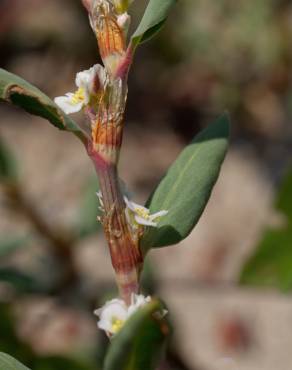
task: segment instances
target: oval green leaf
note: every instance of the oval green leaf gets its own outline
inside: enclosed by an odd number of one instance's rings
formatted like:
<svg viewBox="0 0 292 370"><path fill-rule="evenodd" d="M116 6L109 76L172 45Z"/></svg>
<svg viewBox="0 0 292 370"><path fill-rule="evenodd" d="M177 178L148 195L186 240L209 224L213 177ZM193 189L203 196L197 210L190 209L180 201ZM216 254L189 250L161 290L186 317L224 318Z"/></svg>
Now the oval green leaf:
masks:
<svg viewBox="0 0 292 370"><path fill-rule="evenodd" d="M166 20L171 8L176 2L178 0L150 0L140 23L137 29L132 37L132 43L134 47L143 42L151 38L154 34L158 32L163 25Z"/></svg>
<svg viewBox="0 0 292 370"><path fill-rule="evenodd" d="M170 331L169 326L165 319L161 319L155 318L154 313L162 310L164 308L159 301L153 301L137 311L126 323L119 333L114 337L112 341L105 359L104 370L155 370L160 362L168 335Z"/></svg>
<svg viewBox="0 0 292 370"><path fill-rule="evenodd" d="M160 219L157 227L148 228L141 241L141 246L144 252L152 248L161 247L171 245L179 242L188 236L198 221L210 197L212 189L216 182L228 147L229 135L229 118L226 113L214 123L210 125L195 137L195 138L182 152L170 168L146 204L152 214L161 210L167 210L168 214Z"/></svg>
<svg viewBox="0 0 292 370"><path fill-rule="evenodd" d="M82 133L77 124L72 119L59 109L57 105L46 95L37 88L18 76L15 75L5 70L0 69L0 102L8 102L22 108L29 113L46 119L59 129L72 132L80 138L84 135Z"/></svg>
<svg viewBox="0 0 292 370"><path fill-rule="evenodd" d="M29 370L29 368L28 368L12 357L7 354L0 352L0 370Z"/></svg>

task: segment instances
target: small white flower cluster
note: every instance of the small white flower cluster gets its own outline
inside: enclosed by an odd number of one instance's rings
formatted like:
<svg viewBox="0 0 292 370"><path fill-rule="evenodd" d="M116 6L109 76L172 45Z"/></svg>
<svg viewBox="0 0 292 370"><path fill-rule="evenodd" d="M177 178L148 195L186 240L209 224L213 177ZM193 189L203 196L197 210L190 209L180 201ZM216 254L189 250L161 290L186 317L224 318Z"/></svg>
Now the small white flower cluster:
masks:
<svg viewBox="0 0 292 370"><path fill-rule="evenodd" d="M97 324L98 328L105 331L109 337L115 335L123 326L128 318L136 312L139 308L144 306L151 301L151 297L147 296L132 294L131 299L131 304L128 308L123 300L117 298L107 302L103 307L94 311L94 314L98 316L99 320Z"/></svg>
<svg viewBox="0 0 292 370"><path fill-rule="evenodd" d="M124 197L125 202L127 207L126 208L126 216L128 221L132 226L133 228L137 228L141 225L144 226L148 226L157 227L158 225L159 218L164 216L169 213L168 212L167 210L162 210L153 214L150 214L150 210L143 206L137 204L131 201L126 197Z"/></svg>
<svg viewBox="0 0 292 370"><path fill-rule="evenodd" d="M165 210L162 210L153 214L150 214L150 210L147 208L129 200L125 195L124 200L126 204L126 208L125 211L127 220L133 229L137 229L141 226L146 226L157 227L158 225L159 218L165 216L169 212ZM104 205L101 192L100 191L96 193L99 200L100 205L99 207L100 211L104 212Z"/></svg>
<svg viewBox="0 0 292 370"><path fill-rule="evenodd" d="M94 101L92 102L98 93L97 89L101 89L105 90L106 82L108 79L108 73L111 74L116 66L116 62L120 59L115 54L111 55L107 55L105 60L103 61L106 68L98 64L87 70L77 73L75 82L77 89L74 93L70 92L62 96L55 98L55 103L67 114L77 113L87 105L94 105ZM112 8L116 9L117 14L115 14L117 24L124 33L125 38L126 37L130 22L130 17L126 11L132 2L134 0L92 0L91 7L92 9L96 9L97 13L100 14L100 9L104 9L110 14ZM96 31L96 27L94 24L91 13L90 18L91 25L94 31ZM89 8L89 2L85 1L84 2Z"/></svg>
<svg viewBox="0 0 292 370"><path fill-rule="evenodd" d="M101 65L97 64L88 70L77 73L75 83L78 88L75 93L68 93L64 96L56 97L54 100L57 105L67 114L75 113L79 111L83 108L90 103L91 98L95 96L97 92L95 90L97 86L102 87L105 85L107 77L105 69Z"/></svg>

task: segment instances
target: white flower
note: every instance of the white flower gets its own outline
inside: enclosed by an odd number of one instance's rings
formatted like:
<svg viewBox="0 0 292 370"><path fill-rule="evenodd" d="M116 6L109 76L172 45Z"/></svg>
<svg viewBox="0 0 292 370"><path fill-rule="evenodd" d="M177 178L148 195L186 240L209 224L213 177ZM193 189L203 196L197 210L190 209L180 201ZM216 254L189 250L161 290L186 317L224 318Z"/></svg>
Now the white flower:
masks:
<svg viewBox="0 0 292 370"><path fill-rule="evenodd" d="M169 212L165 210L162 210L158 212L151 215L150 210L129 200L127 197L124 197L125 202L127 207L126 208L126 215L129 223L133 226L137 228L140 225L157 227L158 221L159 218L164 216Z"/></svg>
<svg viewBox="0 0 292 370"><path fill-rule="evenodd" d="M142 295L132 294L131 297L131 304L128 308L128 314L129 316L136 312L138 309L151 302L151 297L149 296L146 297Z"/></svg>
<svg viewBox="0 0 292 370"><path fill-rule="evenodd" d="M125 195L124 200L126 204L125 214L126 213L127 220L132 227L136 229L139 228L139 225L157 227L158 222L153 222L169 213L165 210L163 210L155 213L151 215L150 210L129 200ZM104 206L103 199L101 191L96 193L99 200L100 205L99 209L104 213Z"/></svg>
<svg viewBox="0 0 292 370"><path fill-rule="evenodd" d="M96 92L98 90L105 85L106 77L106 73L104 69L101 65L95 65L88 70L77 73L75 81L76 85L78 89L75 93L67 93L65 96L57 97L54 100L57 105L67 114L75 113L81 110L85 106L89 104L91 96L93 96Z"/></svg>
<svg viewBox="0 0 292 370"><path fill-rule="evenodd" d="M132 315L133 314L140 308L151 302L151 299L153 299L149 296L146 297L142 295L132 294L131 297L131 304L128 308L128 316ZM168 313L168 310L164 309L159 310L161 311L156 311L153 315L156 319L160 320L164 318Z"/></svg>
<svg viewBox="0 0 292 370"><path fill-rule="evenodd" d="M124 301L120 299L114 299L109 301L101 308L93 312L95 315L99 316L99 320L97 324L98 327L106 332L109 337L117 333L121 329L128 317L128 309Z"/></svg>
<svg viewBox="0 0 292 370"><path fill-rule="evenodd" d="M151 302L151 297L149 296L146 297L142 295L132 294L131 299L131 304L128 308L124 301L120 299L114 299L108 302L101 308L93 312L95 315L99 316L98 327L106 332L109 337L115 335L123 326L128 318L136 312L140 308Z"/></svg>

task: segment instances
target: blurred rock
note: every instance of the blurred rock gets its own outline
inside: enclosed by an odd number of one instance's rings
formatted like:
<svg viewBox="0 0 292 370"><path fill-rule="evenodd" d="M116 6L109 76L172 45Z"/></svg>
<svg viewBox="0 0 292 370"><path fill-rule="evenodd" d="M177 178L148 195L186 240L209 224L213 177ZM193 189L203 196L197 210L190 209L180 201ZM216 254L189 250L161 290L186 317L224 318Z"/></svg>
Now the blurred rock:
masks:
<svg viewBox="0 0 292 370"><path fill-rule="evenodd" d="M32 348L36 353L44 355L71 355L75 352L80 354L84 351L89 352L94 348L97 337L97 327L93 316L86 315L84 312L67 307L63 307L56 303L53 299L47 298L37 298L19 301L15 306L15 310L17 315L17 329L20 339L30 344Z"/></svg>

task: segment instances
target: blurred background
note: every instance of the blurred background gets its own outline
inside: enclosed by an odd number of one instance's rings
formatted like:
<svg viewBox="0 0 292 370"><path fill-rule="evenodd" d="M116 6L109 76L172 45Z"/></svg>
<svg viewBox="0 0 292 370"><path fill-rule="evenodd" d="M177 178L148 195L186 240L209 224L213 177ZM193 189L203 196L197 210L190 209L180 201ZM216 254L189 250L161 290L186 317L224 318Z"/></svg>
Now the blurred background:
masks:
<svg viewBox="0 0 292 370"><path fill-rule="evenodd" d="M230 111L232 122L232 138L230 150L208 207L192 234L178 246L152 251L148 257L143 282L145 292L161 296L168 303L175 332L163 369L180 370L284 370L291 368L292 320L292 152L292 2L285 0L180 0L160 35L139 48L129 81L129 93L124 144L121 156L120 172L137 202L143 203L168 167L187 143L205 126L225 110ZM95 221L98 203L95 194L98 186L92 166L83 148L73 135L59 131L43 120L2 104L0 115L0 350L12 354L34 370L100 370L108 340L98 331L92 311L110 297L116 295L112 269L102 231ZM87 15L78 0L0 0L0 66L36 85L52 98L74 90L75 73L100 61L94 36L88 24ZM146 1L136 0L132 8L134 28L142 14Z"/></svg>

